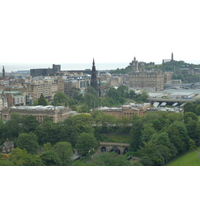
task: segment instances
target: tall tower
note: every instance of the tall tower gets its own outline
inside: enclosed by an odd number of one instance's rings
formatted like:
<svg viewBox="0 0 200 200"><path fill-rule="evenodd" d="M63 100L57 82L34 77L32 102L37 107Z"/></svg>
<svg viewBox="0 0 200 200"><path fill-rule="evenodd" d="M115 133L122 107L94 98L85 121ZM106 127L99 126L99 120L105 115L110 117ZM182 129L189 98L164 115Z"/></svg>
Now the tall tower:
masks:
<svg viewBox="0 0 200 200"><path fill-rule="evenodd" d="M132 61L132 65L131 68L132 66L132 71L138 71L138 60L137 62L136 57L134 57L134 60Z"/></svg>
<svg viewBox="0 0 200 200"><path fill-rule="evenodd" d="M98 90L97 78L97 74L95 64L94 57L93 60L92 70L91 77L91 87L92 87L96 90Z"/></svg>
<svg viewBox="0 0 200 200"><path fill-rule="evenodd" d="M5 77L5 72L4 65L2 71L3 77Z"/></svg>
<svg viewBox="0 0 200 200"><path fill-rule="evenodd" d="M171 61L175 60L173 58L173 52L171 55Z"/></svg>

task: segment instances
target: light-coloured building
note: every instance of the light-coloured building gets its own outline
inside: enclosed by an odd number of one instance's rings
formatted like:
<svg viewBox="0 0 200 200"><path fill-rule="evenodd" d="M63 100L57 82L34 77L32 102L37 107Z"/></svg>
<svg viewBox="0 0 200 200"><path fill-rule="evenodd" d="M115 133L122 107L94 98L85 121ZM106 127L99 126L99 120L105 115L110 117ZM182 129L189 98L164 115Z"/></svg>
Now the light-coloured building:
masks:
<svg viewBox="0 0 200 200"><path fill-rule="evenodd" d="M137 89L146 89L150 88L155 90L156 91L163 90L165 81L169 81L171 76L170 74L165 74L163 71L159 70L157 71L153 70L149 71L145 70L140 70L138 67L138 62L135 57L134 60L132 62L132 70L128 75L126 78L126 83L129 87Z"/></svg>
<svg viewBox="0 0 200 200"><path fill-rule="evenodd" d="M36 118L39 122L43 122L44 118L48 117L52 118L54 123L61 121L63 121L69 117L71 113L71 111L68 107L60 106L18 106L20 107L15 107L5 108L2 110L1 115L2 121L9 121L12 113L17 113L20 115L31 115L36 117Z"/></svg>
<svg viewBox="0 0 200 200"><path fill-rule="evenodd" d="M100 110L104 113L110 115L116 116L118 118L122 118L124 116L128 118L129 118L134 114L136 114L140 116L143 116L147 110L151 107L151 104L149 103L143 103L139 104L133 103L128 104L130 105L124 105L120 107L101 107L91 110L91 114L96 110Z"/></svg>
<svg viewBox="0 0 200 200"><path fill-rule="evenodd" d="M129 87L136 88L142 88L144 89L149 88L153 88L157 91L165 89L164 88L164 73L161 71L146 71L142 70L144 71L137 71L129 73L128 78Z"/></svg>
<svg viewBox="0 0 200 200"><path fill-rule="evenodd" d="M42 93L44 96L44 97L50 100L52 99L57 92L63 92L64 94L64 81L62 77L51 77L41 80L31 80L33 81L29 83L26 89L25 87L24 90L29 94L30 94L33 100L37 100L40 96Z"/></svg>

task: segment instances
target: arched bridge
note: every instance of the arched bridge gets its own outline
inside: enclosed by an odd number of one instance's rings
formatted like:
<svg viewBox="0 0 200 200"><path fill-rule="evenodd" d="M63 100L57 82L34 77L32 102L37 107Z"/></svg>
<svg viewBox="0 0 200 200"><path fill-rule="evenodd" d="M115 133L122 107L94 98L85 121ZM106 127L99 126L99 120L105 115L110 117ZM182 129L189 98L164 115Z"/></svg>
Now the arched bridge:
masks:
<svg viewBox="0 0 200 200"><path fill-rule="evenodd" d="M125 154L128 151L129 145L128 143L121 143L105 142L100 142L100 144L98 148L98 152L100 153L105 152L115 152L121 155Z"/></svg>

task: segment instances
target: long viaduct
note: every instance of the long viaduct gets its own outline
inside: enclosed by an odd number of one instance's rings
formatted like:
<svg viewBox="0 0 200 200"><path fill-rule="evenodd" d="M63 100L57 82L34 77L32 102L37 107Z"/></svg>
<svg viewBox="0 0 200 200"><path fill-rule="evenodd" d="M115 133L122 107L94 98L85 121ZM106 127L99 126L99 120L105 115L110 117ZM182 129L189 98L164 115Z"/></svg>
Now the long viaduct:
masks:
<svg viewBox="0 0 200 200"><path fill-rule="evenodd" d="M127 143L121 143L105 142L100 142L99 146L97 151L100 153L105 152L115 152L121 155L126 154L124 153L128 152L129 144Z"/></svg>

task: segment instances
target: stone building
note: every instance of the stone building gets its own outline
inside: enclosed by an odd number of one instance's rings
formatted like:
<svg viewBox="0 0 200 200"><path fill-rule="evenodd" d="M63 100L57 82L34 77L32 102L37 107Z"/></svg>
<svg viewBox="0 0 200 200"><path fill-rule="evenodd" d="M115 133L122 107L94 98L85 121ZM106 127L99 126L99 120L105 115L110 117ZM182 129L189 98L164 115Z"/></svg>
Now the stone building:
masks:
<svg viewBox="0 0 200 200"><path fill-rule="evenodd" d="M128 74L127 79L127 85L132 88L141 89L146 89L150 88L155 90L157 91L162 90L164 89L165 73L160 70L158 71L154 71L140 70L138 67L138 63L136 60L136 58L135 57L132 63L132 71ZM166 79L168 80L169 79L169 75Z"/></svg>
<svg viewBox="0 0 200 200"><path fill-rule="evenodd" d="M151 106L151 104L150 103L146 103L140 104L132 103L128 105L124 105L121 107L100 107L90 111L91 115L95 110L100 110L104 113L108 115L112 115L118 118L122 118L123 116L129 118L134 114L136 114L140 116L143 116L146 112Z"/></svg>
<svg viewBox="0 0 200 200"><path fill-rule="evenodd" d="M4 108L4 107L21 106L26 105L26 93L25 93L18 91L6 91L2 90L1 92L0 90L0 109Z"/></svg>
<svg viewBox="0 0 200 200"><path fill-rule="evenodd" d="M33 81L29 84L28 83L27 88L24 88L24 92L25 91L31 96L33 100L37 100L40 96L42 93L46 99L51 100L53 97L57 92L61 92L64 93L64 81L62 77L56 77L54 78L53 78L45 80Z"/></svg>
<svg viewBox="0 0 200 200"><path fill-rule="evenodd" d="M3 121L9 121L12 113L17 113L20 115L31 115L36 117L36 118L39 122L43 122L44 118L48 117L52 118L54 123L61 121L63 121L69 117L71 113L70 109L68 107L60 106L19 106L21 107L16 107L4 108L1 113L2 122Z"/></svg>

